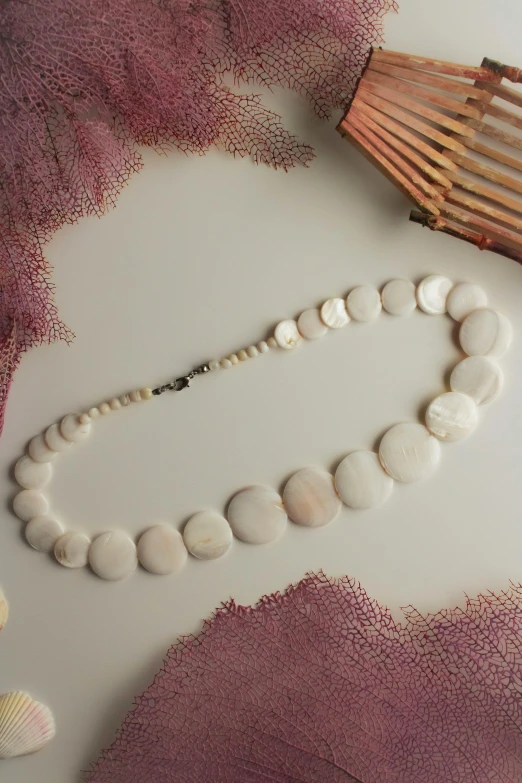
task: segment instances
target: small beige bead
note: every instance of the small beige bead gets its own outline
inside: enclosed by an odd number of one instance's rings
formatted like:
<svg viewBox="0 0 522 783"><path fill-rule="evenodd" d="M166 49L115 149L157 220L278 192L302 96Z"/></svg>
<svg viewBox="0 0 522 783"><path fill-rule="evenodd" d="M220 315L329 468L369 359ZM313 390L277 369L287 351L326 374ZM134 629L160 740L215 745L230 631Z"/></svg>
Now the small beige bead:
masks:
<svg viewBox="0 0 522 783"><path fill-rule="evenodd" d="M141 400L140 390L134 390L130 393L129 397L131 402L135 403L136 402L140 402Z"/></svg>
<svg viewBox="0 0 522 783"><path fill-rule="evenodd" d="M240 362L241 361L242 362L247 360L249 358L248 355L247 351L244 349L243 349L239 351L237 355Z"/></svg>
<svg viewBox="0 0 522 783"><path fill-rule="evenodd" d="M84 424L88 424L90 421L90 417L88 413L84 413L80 415L79 420L80 418L80 423Z"/></svg>
<svg viewBox="0 0 522 783"><path fill-rule="evenodd" d="M130 405L130 398L128 394L122 394L119 399L122 406L126 407L126 406Z"/></svg>
<svg viewBox="0 0 522 783"><path fill-rule="evenodd" d="M121 404L119 400L119 398L115 397L110 400L109 405L112 411L118 410L121 408Z"/></svg>
<svg viewBox="0 0 522 783"><path fill-rule="evenodd" d="M247 353L250 358L255 358L259 353L259 352L256 346L252 345L247 348Z"/></svg>
<svg viewBox="0 0 522 783"><path fill-rule="evenodd" d="M235 354L231 354L228 358L232 365L236 365L239 363L239 359L237 355Z"/></svg>
<svg viewBox="0 0 522 783"><path fill-rule="evenodd" d="M104 402L99 406L99 410L102 415L106 415L110 413L111 409L110 405L106 402Z"/></svg>
<svg viewBox="0 0 522 783"><path fill-rule="evenodd" d="M100 412L98 408L97 407L93 407L88 411L90 419L94 419L99 417L100 416Z"/></svg>
<svg viewBox="0 0 522 783"><path fill-rule="evenodd" d="M209 366L211 371L215 371L219 369L220 369L220 362L217 360L212 360L211 362L210 360Z"/></svg>
<svg viewBox="0 0 522 783"><path fill-rule="evenodd" d="M267 341L269 348L277 348L278 346L278 344L275 338L276 337L271 336Z"/></svg>
<svg viewBox="0 0 522 783"><path fill-rule="evenodd" d="M146 401L152 398L152 389L148 388L149 387L145 387L140 390L141 400Z"/></svg>
<svg viewBox="0 0 522 783"><path fill-rule="evenodd" d="M257 349L259 353L263 354L267 353L270 349L268 344L266 341L262 341L257 345Z"/></svg>
<svg viewBox="0 0 522 783"><path fill-rule="evenodd" d="M232 367L233 366L231 361L227 358L225 358L221 360L220 365L223 369L228 369Z"/></svg>

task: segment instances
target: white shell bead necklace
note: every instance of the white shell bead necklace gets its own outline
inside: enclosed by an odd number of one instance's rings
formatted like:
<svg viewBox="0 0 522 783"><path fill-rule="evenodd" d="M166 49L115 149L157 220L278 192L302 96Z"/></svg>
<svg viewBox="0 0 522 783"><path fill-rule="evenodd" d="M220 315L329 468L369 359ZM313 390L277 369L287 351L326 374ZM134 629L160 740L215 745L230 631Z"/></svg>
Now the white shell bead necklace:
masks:
<svg viewBox="0 0 522 783"><path fill-rule="evenodd" d="M479 418L477 406L492 402L502 390L503 374L495 359L506 351L511 341L511 324L504 315L488 307L487 296L480 286L470 283L455 283L440 275L430 275L416 287L410 280L398 279L388 282L381 292L369 285L355 287L346 298L330 298L318 307L305 310L298 318L280 321L270 338L203 365L186 375L154 389L146 387L112 398L81 414L69 414L59 423L55 423L29 441L28 452L15 464L14 477L22 489L13 500L13 512L27 524L25 534L29 545L40 552L53 552L57 562L68 568L88 566L100 577L112 582L132 574L139 564L153 574L175 574L183 568L189 555L204 560L220 558L230 549L234 537L251 544L265 544L276 540L284 531L288 520L309 528L325 526L337 517L343 503L351 509L367 509L383 505L392 493L395 482L406 483L424 479L434 471L441 457L441 443L462 440L474 430ZM340 463L334 475L319 467L304 467L289 478L281 497L274 489L264 486L250 486L234 494L225 516L213 510L195 512L181 534L170 524L156 524L145 531L136 543L122 530L111 530L91 539L82 531L68 531L49 509L49 503L42 490L51 480L55 458L89 437L94 421L120 409L156 398L164 392L185 390L196 376L221 369L230 369L277 348L291 352L303 342L320 339L329 332L347 326L351 320L366 323L376 320L383 309L391 316L405 317L418 307L428 315L448 313L460 326L460 346L466 355L451 372L450 389L440 394L428 405L424 424L409 421L391 427L382 438L378 451L351 451Z"/></svg>

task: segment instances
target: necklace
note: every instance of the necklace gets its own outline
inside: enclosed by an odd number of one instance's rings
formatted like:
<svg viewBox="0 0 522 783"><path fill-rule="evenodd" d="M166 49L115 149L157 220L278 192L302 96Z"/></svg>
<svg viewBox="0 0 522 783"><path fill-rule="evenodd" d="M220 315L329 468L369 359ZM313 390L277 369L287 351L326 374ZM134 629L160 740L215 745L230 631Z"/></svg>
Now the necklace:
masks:
<svg viewBox="0 0 522 783"><path fill-rule="evenodd" d="M343 503L354 510L381 506L389 497L395 482L413 482L430 476L440 460L440 442L460 440L470 434L478 422L478 406L492 401L501 390L504 375L493 357L503 356L511 341L511 324L504 315L487 307L487 296L480 286L469 283L454 283L444 276L430 275L416 287L409 280L395 279L385 285L381 293L371 285L354 288L346 298L329 298L321 307L305 310L297 320L281 320L270 339L195 368L192 372L155 388L143 388L113 398L81 414L69 414L30 441L27 454L17 461L13 475L22 489L13 500L14 513L27 524L24 536L35 550L53 553L59 564L71 568L89 566L99 577L115 581L131 574L139 563L152 573L167 574L181 570L189 554L201 559L220 558L230 547L234 536L250 544L264 544L275 540L282 534L288 519L306 527L320 527L334 520ZM91 539L82 532L67 530L49 510L49 503L42 490L52 478L52 462L71 447L89 437L94 420L134 404L149 401L166 392L183 392L197 376L237 366L273 349L291 351L307 340L321 339L329 330L343 328L352 320L363 322L375 321L383 308L394 317L408 316L418 306L426 315L447 314L460 324L459 340L466 357L453 368L449 391L437 396L427 408L425 423L407 422L393 426L382 438L378 451L353 451L342 460L333 476L320 468L304 468L289 478L282 496L267 486L252 486L238 492L230 502L225 516L213 511L202 511L191 517L181 534L170 525L157 525L146 530L136 543L122 530L109 531Z"/></svg>

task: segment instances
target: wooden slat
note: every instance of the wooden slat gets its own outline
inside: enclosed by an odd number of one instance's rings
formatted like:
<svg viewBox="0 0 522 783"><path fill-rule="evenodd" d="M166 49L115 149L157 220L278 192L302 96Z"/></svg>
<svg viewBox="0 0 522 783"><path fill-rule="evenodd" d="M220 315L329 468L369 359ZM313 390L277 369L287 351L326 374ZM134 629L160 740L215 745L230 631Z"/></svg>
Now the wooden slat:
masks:
<svg viewBox="0 0 522 783"><path fill-rule="evenodd" d="M465 155L462 155L451 152L448 157L463 168L486 179L498 185L501 185L518 193L522 194L522 182L493 168L487 166Z"/></svg>
<svg viewBox="0 0 522 783"><path fill-rule="evenodd" d="M456 152L463 154L465 153L465 147L458 141L453 139L414 117L408 114L393 104L365 90L366 91L358 91L357 96L364 100L364 102L380 110L387 115L396 119L404 124L407 128L411 128L444 147Z"/></svg>
<svg viewBox="0 0 522 783"><path fill-rule="evenodd" d="M522 140L495 127L480 121L469 118L465 118L465 123L470 127L488 136L504 143L517 149L522 150Z"/></svg>
<svg viewBox="0 0 522 783"><path fill-rule="evenodd" d="M500 204L509 209L522 214L522 201L507 196L504 191L497 191L484 185L479 182L470 179L458 173L453 172L449 172L448 177L452 182L465 190Z"/></svg>
<svg viewBox="0 0 522 783"><path fill-rule="evenodd" d="M485 107L485 114L492 116L512 126L522 130L522 117L510 111L504 109L492 103Z"/></svg>
<svg viewBox="0 0 522 783"><path fill-rule="evenodd" d="M457 171L458 167L456 163L440 153L428 144L407 130L393 119L384 114L378 110L361 101L358 101L353 104L352 110L355 109L364 115L371 118L375 123L387 130L387 131L403 141L439 166L447 170L453 171Z"/></svg>
<svg viewBox="0 0 522 783"><path fill-rule="evenodd" d="M375 49L372 55L372 59L379 61L403 66L409 68L438 73L468 79L474 81L478 80L486 82L493 81L497 81L496 74L492 73L489 69L482 67L462 65L443 61L390 51Z"/></svg>
<svg viewBox="0 0 522 783"><path fill-rule="evenodd" d="M482 202L461 192L457 189L452 189L446 196L446 203L452 204L465 209L471 213L486 218L492 222L504 227L520 232L522 231L522 220L503 211ZM522 243L522 232L519 240Z"/></svg>
<svg viewBox="0 0 522 783"><path fill-rule="evenodd" d="M387 75L373 71L367 70L362 81L369 81L405 94L410 95L433 104L447 109L457 114L471 117L477 119L481 119L483 115L481 111L472 105L449 97L425 88L421 86Z"/></svg>
<svg viewBox="0 0 522 783"><path fill-rule="evenodd" d="M477 100L487 100L489 97L489 93L468 83L460 82L450 79L433 75L418 71L415 71L374 60L373 56L368 66L368 70L390 75L409 81L422 84L447 92L457 95L473 98Z"/></svg>
<svg viewBox="0 0 522 783"><path fill-rule="evenodd" d="M519 250L522 248L522 244L520 236L508 230L495 225L464 211L462 211L457 208L452 209L447 207L441 206L440 211L441 215L465 227L479 232L490 238L505 244Z"/></svg>
<svg viewBox="0 0 522 783"><path fill-rule="evenodd" d="M365 157L411 201L431 214L439 214L439 211L429 199L417 188L398 170L393 167L390 163L359 131L354 128L349 128L346 120L340 128L343 135L347 137L358 150Z"/></svg>
<svg viewBox="0 0 522 783"><path fill-rule="evenodd" d="M452 188L452 182L437 169L427 162L410 147L399 138L390 133L364 113L358 107L353 107L350 116L354 115L356 117L377 136L381 138L386 144L395 149L405 158L409 160L429 178L447 190ZM440 192L436 191L436 200L441 200Z"/></svg>
<svg viewBox="0 0 522 783"><path fill-rule="evenodd" d="M499 85L483 83L483 82L479 84L480 88L485 90L493 95L509 102L521 108L522 108L522 92L501 84Z"/></svg>
<svg viewBox="0 0 522 783"><path fill-rule="evenodd" d="M444 198L440 192L416 169L409 164L404 158L397 154L391 146L370 128L356 112L351 112L348 121L349 130L353 131L354 127L360 133L385 157L393 163L397 169L403 173L409 180L429 197L436 201L444 202Z"/></svg>
<svg viewBox="0 0 522 783"><path fill-rule="evenodd" d="M497 150L481 143L476 139L461 139L462 143L468 148L475 151L480 154L497 161L509 167L522 172L522 160L515 158Z"/></svg>

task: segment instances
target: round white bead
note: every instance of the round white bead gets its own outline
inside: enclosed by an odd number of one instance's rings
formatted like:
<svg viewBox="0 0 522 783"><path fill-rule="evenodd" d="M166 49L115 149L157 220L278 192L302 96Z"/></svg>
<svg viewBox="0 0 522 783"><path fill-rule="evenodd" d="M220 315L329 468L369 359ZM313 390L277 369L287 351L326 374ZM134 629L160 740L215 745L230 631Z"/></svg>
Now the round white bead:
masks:
<svg viewBox="0 0 522 783"><path fill-rule="evenodd" d="M472 398L477 405L486 404L494 400L501 391L503 384L503 373L497 364L492 360L483 356L474 356L463 359L453 370L450 379L450 386L453 391L465 394Z"/></svg>
<svg viewBox="0 0 522 783"><path fill-rule="evenodd" d="M477 355L501 356L508 350L512 337L512 329L509 320L502 314L490 309L484 308L476 310L466 317L461 326L459 336L461 346L464 352L470 356Z"/></svg>
<svg viewBox="0 0 522 783"><path fill-rule="evenodd" d="M46 485L49 481L52 475L52 466L47 462L37 462L28 456L22 456L15 465L14 474L15 478L19 485L27 489L37 489Z"/></svg>
<svg viewBox="0 0 522 783"><path fill-rule="evenodd" d="M91 543L88 553L89 566L97 575L106 580L115 581L125 578L136 570L138 562L135 544L127 534L119 530L105 532L100 535Z"/></svg>
<svg viewBox="0 0 522 783"><path fill-rule="evenodd" d="M238 353L237 355L240 362L244 362L244 361L248 360L249 357L247 352L245 349L241 349Z"/></svg>
<svg viewBox="0 0 522 783"><path fill-rule="evenodd" d="M450 292L447 299L447 308L448 312L453 319L459 322L463 321L474 310L486 307L488 302L487 296L484 290L478 285L470 283L458 283Z"/></svg>
<svg viewBox="0 0 522 783"><path fill-rule="evenodd" d="M77 532L68 532L63 535L55 542L54 551L55 558L60 565L69 568L80 568L86 566L88 562L88 555L90 544L90 538L84 534Z"/></svg>
<svg viewBox="0 0 522 783"><path fill-rule="evenodd" d="M77 414L68 414L62 421L60 425L60 431L64 438L72 442L80 442L90 435L92 425L91 422L84 424L80 423L79 418Z"/></svg>
<svg viewBox="0 0 522 783"><path fill-rule="evenodd" d="M321 319L326 326L333 329L341 328L348 324L350 320L344 300L340 298L333 298L326 301L322 306L320 312Z"/></svg>
<svg viewBox="0 0 522 783"><path fill-rule="evenodd" d="M99 405L99 410L101 415L107 415L111 412L111 408L112 409L110 404L106 402L103 402L103 403Z"/></svg>
<svg viewBox="0 0 522 783"><path fill-rule="evenodd" d="M478 421L478 410L473 400L466 395L458 392L451 391L443 394L433 400L428 407L426 414L426 425L432 434L440 440L450 442L461 440L468 436L474 429Z"/></svg>
<svg viewBox="0 0 522 783"><path fill-rule="evenodd" d="M141 397L140 392L139 390L134 390L130 392L129 397L131 402L136 403L141 401Z"/></svg>
<svg viewBox="0 0 522 783"><path fill-rule="evenodd" d="M203 511L192 516L185 526L183 533L184 542L189 552L197 558L205 560L216 559L224 555L229 549L232 544L233 538L232 531L226 519L218 513L211 511Z"/></svg>
<svg viewBox="0 0 522 783"><path fill-rule="evenodd" d="M52 451L59 452L65 451L72 446L72 442L64 438L60 431L60 425L56 422L47 429L44 436L46 444Z"/></svg>
<svg viewBox="0 0 522 783"><path fill-rule="evenodd" d="M121 394L119 398L120 402L123 407L126 407L130 405L131 401L129 395L130 394Z"/></svg>
<svg viewBox="0 0 522 783"><path fill-rule="evenodd" d="M121 405L120 401L118 397L114 397L108 403L111 410L114 411L121 409Z"/></svg>
<svg viewBox="0 0 522 783"><path fill-rule="evenodd" d="M231 354L228 358L232 365L236 365L239 363L239 359L237 355L235 354Z"/></svg>
<svg viewBox="0 0 522 783"><path fill-rule="evenodd" d="M320 527L326 525L336 518L341 509L341 503L335 491L332 475L325 471L314 467L303 469L294 474L287 482L283 493L283 503L288 516L293 522L306 527Z"/></svg>
<svg viewBox="0 0 522 783"><path fill-rule="evenodd" d="M376 453L368 451L358 451L350 454L339 464L335 476L335 486L342 501L348 506L355 509L367 509L380 506L387 500L393 489L393 480L384 470Z"/></svg>
<svg viewBox="0 0 522 783"><path fill-rule="evenodd" d="M220 369L220 362L217 360L211 360L209 364L210 370L213 371Z"/></svg>
<svg viewBox="0 0 522 783"><path fill-rule="evenodd" d="M145 531L139 539L137 546L138 559L142 566L150 572L159 575L165 575L179 572L187 561L187 552L181 534L170 525L156 525Z"/></svg>
<svg viewBox="0 0 522 783"><path fill-rule="evenodd" d="M382 311L382 303L381 296L378 290L374 287L365 285L357 287L350 292L347 298L346 304L347 310L351 318L360 322L370 322L376 319Z"/></svg>
<svg viewBox="0 0 522 783"><path fill-rule="evenodd" d="M390 314L396 316L406 316L415 310L417 303L415 286L411 281L404 279L394 279L386 284L382 292L382 303L385 310Z"/></svg>
<svg viewBox="0 0 522 783"><path fill-rule="evenodd" d="M91 419L95 419L99 417L100 416L100 412L98 408L96 407L92 407L89 411L89 416Z"/></svg>
<svg viewBox="0 0 522 783"><path fill-rule="evenodd" d="M421 281L417 288L416 293L417 302L421 310L427 314L444 314L447 310L447 301L448 295L453 287L453 282L446 277L439 275L430 275Z"/></svg>
<svg viewBox="0 0 522 783"><path fill-rule="evenodd" d="M225 358L221 360L220 364L222 369L229 369L233 366L231 361L227 358Z"/></svg>
<svg viewBox="0 0 522 783"><path fill-rule="evenodd" d="M84 413L79 416L79 420L81 424L86 424L90 423L90 417L88 413Z"/></svg>
<svg viewBox="0 0 522 783"><path fill-rule="evenodd" d="M248 543L257 544L264 544L275 540L283 533L287 520L287 516L280 497L273 489L263 486L253 486L238 492L231 501L228 508L228 520L235 536Z"/></svg>
<svg viewBox="0 0 522 783"><path fill-rule="evenodd" d="M267 342L265 341L260 341L262 342L258 343L257 348L259 353L264 354L268 352L270 350Z"/></svg>
<svg viewBox="0 0 522 783"><path fill-rule="evenodd" d="M153 395L152 394L152 389L148 387L143 387L145 388L140 389L140 394L141 398L143 401L147 401L151 399Z"/></svg>
<svg viewBox="0 0 522 783"><path fill-rule="evenodd" d="M317 308L312 308L305 311L298 317L297 326L300 333L305 339L312 340L318 339L326 335L328 329L321 319L319 311Z"/></svg>
<svg viewBox="0 0 522 783"><path fill-rule="evenodd" d="M26 527L25 532L26 539L32 548L38 551L47 553L52 552L57 541L64 533L64 526L57 520L48 516L38 516L31 520Z"/></svg>
<svg viewBox="0 0 522 783"><path fill-rule="evenodd" d="M29 454L34 461L41 463L49 462L57 456L57 452L49 447L43 434L39 434L30 441L28 449Z"/></svg>
<svg viewBox="0 0 522 783"><path fill-rule="evenodd" d="M437 439L423 426L417 423L404 423L393 426L382 438L379 451L379 456L381 463L388 474L397 481L406 482L413 482L427 477L434 471L440 459L440 445Z"/></svg>
<svg viewBox="0 0 522 783"><path fill-rule="evenodd" d="M254 358L258 356L259 352L256 346L252 345L246 349L248 354L249 358Z"/></svg>
<svg viewBox="0 0 522 783"><path fill-rule="evenodd" d="M24 522L28 522L38 516L47 514L49 507L48 501L44 495L35 489L24 489L15 496L13 502L13 509L16 516Z"/></svg>
<svg viewBox="0 0 522 783"><path fill-rule="evenodd" d="M276 338L273 336L272 336L268 338L267 343L270 349L271 348L277 348L278 346L278 344Z"/></svg>
<svg viewBox="0 0 522 783"><path fill-rule="evenodd" d="M287 319L282 321L276 326L274 334L275 339L278 346L284 349L289 350L296 348L301 343L302 338L298 330L296 322L293 320Z"/></svg>

